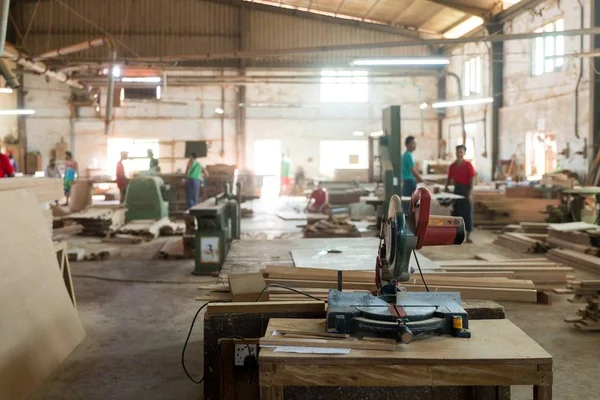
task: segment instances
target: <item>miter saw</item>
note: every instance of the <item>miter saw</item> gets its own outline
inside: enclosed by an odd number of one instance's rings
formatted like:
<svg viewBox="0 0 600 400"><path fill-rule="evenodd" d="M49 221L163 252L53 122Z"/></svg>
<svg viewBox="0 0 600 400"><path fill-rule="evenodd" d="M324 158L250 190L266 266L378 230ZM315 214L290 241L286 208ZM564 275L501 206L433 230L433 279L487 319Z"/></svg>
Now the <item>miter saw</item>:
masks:
<svg viewBox="0 0 600 400"><path fill-rule="evenodd" d="M393 195L389 203L387 218L381 223L380 242L376 264L376 282L378 291L375 295L351 292L342 292L340 282L338 290L330 290L328 298L327 327L330 332L369 336L372 335L396 338L404 343L410 343L415 336L426 334L449 334L456 337L470 337L467 314L461 305L461 293L428 292L407 292L397 283L408 280L413 269L410 264L411 254L415 254L415 259L419 268L415 250L425 246L448 245L461 245L465 237L465 226L462 218L452 217L429 216L431 196L427 188L421 187L416 190L412 196L408 213L404 213L400 197Z"/></svg>

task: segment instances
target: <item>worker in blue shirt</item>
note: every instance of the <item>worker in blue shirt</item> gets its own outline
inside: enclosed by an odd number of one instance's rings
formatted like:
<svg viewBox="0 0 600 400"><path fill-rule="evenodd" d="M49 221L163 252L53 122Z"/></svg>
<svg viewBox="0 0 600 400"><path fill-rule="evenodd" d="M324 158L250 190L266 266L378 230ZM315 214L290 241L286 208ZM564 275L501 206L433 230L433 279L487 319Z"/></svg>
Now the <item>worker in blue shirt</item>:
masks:
<svg viewBox="0 0 600 400"><path fill-rule="evenodd" d="M415 165L413 153L416 149L416 139L412 136L407 136L405 142L406 150L402 156L401 174L402 182L402 196L406 196L410 197L417 187L417 183L421 183L424 182ZM409 202L407 201L403 203L404 212L408 211Z"/></svg>

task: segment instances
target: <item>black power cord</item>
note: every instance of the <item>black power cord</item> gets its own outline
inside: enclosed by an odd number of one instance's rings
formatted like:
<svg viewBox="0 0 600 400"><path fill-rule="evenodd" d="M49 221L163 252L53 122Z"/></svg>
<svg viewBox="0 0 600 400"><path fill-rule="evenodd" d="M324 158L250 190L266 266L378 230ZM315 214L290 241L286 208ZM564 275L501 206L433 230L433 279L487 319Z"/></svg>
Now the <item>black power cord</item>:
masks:
<svg viewBox="0 0 600 400"><path fill-rule="evenodd" d="M226 301L209 301L201 306L195 314L193 319L187 336L182 350L181 360L181 364L185 373L189 380L196 384L200 384L204 382L206 375L206 370L204 373L201 380L195 380L191 375L187 369L185 362L185 355L188 343L190 338L197 318L201 311L208 305L212 303L223 303ZM242 340L248 351L250 359L256 361L255 355L253 356L251 348L244 337L240 336L229 336L222 339L238 339ZM219 350L221 346L220 342L217 347L213 352L209 358L209 361L212 361ZM255 362L250 361L251 364Z"/></svg>
<svg viewBox="0 0 600 400"><path fill-rule="evenodd" d="M413 249L413 253L419 270L420 275L425 287L427 292L430 292L429 288L425 279L424 278L419 262L417 256L416 250Z"/></svg>
<svg viewBox="0 0 600 400"><path fill-rule="evenodd" d="M313 296L309 294L288 286L277 284L272 283L265 286L265 287L260 293L254 302L258 302L265 291L270 287L275 287L285 289L306 296L315 300L320 301L322 302L323 300Z"/></svg>

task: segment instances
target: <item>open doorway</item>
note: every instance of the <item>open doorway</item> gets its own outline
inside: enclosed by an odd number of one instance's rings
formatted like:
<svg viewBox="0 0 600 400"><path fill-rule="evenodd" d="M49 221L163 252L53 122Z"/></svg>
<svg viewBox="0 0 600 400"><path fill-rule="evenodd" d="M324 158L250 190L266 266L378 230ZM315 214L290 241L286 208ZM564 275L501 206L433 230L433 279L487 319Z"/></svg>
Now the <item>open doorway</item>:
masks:
<svg viewBox="0 0 600 400"><path fill-rule="evenodd" d="M526 136L525 172L528 180L537 180L541 179L543 175L549 172L555 171L557 167L557 146L555 134L551 133L532 132L528 132Z"/></svg>
<svg viewBox="0 0 600 400"><path fill-rule="evenodd" d="M254 141L254 171L256 175L263 176L262 199L274 199L279 196L280 188L281 158L282 150L281 141L273 139L262 139Z"/></svg>
<svg viewBox="0 0 600 400"><path fill-rule="evenodd" d="M114 176L116 169L116 164L120 159L120 155L123 151L128 152L129 159L124 162L125 171L129 175L142 171L147 171L149 168L149 158L147 158L147 151L152 150L155 157L159 158L159 140L153 139L110 138L107 143L107 167L109 172Z"/></svg>

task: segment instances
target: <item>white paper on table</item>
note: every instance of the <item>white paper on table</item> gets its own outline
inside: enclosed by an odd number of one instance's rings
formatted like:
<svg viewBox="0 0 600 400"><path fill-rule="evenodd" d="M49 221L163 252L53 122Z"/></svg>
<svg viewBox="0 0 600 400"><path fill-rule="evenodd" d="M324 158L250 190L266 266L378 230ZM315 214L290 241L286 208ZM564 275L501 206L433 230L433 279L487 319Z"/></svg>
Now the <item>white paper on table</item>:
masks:
<svg viewBox="0 0 600 400"><path fill-rule="evenodd" d="M291 346L279 346L275 348L274 352L296 353L305 354L336 354L341 355L348 354L351 349L337 348L321 348L313 347Z"/></svg>

